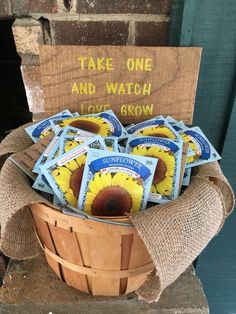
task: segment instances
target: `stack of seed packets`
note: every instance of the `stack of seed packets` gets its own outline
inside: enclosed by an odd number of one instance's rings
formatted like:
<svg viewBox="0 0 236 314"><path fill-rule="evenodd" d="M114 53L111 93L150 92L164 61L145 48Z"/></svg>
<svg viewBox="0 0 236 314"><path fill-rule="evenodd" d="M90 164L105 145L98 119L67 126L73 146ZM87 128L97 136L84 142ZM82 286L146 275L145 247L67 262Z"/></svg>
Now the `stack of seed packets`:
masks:
<svg viewBox="0 0 236 314"><path fill-rule="evenodd" d="M196 166L220 159L219 155L210 143L199 127L187 127L183 121L178 121L170 116L166 117L161 116L136 124L124 127L114 113L110 110L100 113L81 116L77 113L73 114L68 109L26 128L26 131L35 143L48 134L55 133L51 141L45 150L36 162L33 171L38 175L33 185L35 189L51 194L55 205L62 208L62 212L77 214L82 211L89 215L102 216L122 216L128 213L134 213L145 209L148 202L155 203L163 203L172 201L179 196L180 187L189 185L191 177L191 169ZM189 144L187 159L183 158L184 154L184 142Z"/></svg>

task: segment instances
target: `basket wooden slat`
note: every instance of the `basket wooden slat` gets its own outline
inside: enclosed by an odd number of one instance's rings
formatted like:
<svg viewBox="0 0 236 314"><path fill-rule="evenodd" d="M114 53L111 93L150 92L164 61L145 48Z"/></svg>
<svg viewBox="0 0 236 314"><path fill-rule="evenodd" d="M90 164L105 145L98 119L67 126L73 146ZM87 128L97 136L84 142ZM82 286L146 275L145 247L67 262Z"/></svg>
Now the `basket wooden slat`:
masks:
<svg viewBox="0 0 236 314"><path fill-rule="evenodd" d="M129 266L130 269L136 268L149 263L150 261L150 254L149 256L147 249L143 250L144 245L142 239L137 235L139 234L134 234L133 239L133 243L130 257ZM127 287L125 292L126 294L132 292L133 292L133 287L136 286L140 287L143 283L145 281L146 277L147 274L143 273L143 274L127 278Z"/></svg>
<svg viewBox="0 0 236 314"><path fill-rule="evenodd" d="M32 204L31 210L35 223L37 235L45 251L46 257L48 262L59 278L63 280L69 285L81 291L95 295L112 296L117 296L135 291L143 284L148 274L153 268L153 264L145 246L135 229L131 224L125 226L114 224L118 220L110 218L110 221L101 222L88 219L66 215L48 206L41 204ZM127 218L123 217L121 222L129 222Z"/></svg>
<svg viewBox="0 0 236 314"><path fill-rule="evenodd" d="M53 252L56 253L55 247L50 234L49 227L46 221L45 221L37 215L36 215L33 210L32 213L35 223L37 227L37 233L41 240L45 245L47 247ZM60 279L62 279L61 274L61 268L59 264L51 257L47 255L46 256L47 262L57 275Z"/></svg>
<svg viewBox="0 0 236 314"><path fill-rule="evenodd" d="M78 265L83 266L83 263L80 251L76 237L76 233L51 225L48 225L50 229L58 255L70 262ZM85 275L79 273L69 269L66 267L62 266L62 270L64 279L67 283L69 285L78 289L82 291L89 292L86 277Z"/></svg>

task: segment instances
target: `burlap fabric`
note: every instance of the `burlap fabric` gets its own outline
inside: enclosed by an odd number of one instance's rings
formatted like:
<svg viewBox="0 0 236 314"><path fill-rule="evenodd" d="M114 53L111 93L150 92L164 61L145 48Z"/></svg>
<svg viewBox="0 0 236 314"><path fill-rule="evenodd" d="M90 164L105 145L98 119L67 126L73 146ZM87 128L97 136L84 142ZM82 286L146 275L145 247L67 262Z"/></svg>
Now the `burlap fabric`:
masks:
<svg viewBox="0 0 236 314"><path fill-rule="evenodd" d="M219 231L223 225L226 217L230 214L234 206L234 197L232 189L220 169L218 163L213 163L197 168L191 184L182 195L176 200L167 204L155 206L136 215L131 217L132 222L143 240L154 262L155 269L143 286L138 291L139 297L149 302L157 301L165 288L178 278L181 273L189 266L210 241ZM5 163L0 174L0 184L1 188L0 199L1 239L1 249L7 255L16 259L32 258L38 254L39 247L34 232L33 222L28 207L32 203L39 202L48 203L45 199L32 189L27 176L8 159ZM32 144L25 132L24 126L12 132L0 145L0 156L25 149Z"/></svg>

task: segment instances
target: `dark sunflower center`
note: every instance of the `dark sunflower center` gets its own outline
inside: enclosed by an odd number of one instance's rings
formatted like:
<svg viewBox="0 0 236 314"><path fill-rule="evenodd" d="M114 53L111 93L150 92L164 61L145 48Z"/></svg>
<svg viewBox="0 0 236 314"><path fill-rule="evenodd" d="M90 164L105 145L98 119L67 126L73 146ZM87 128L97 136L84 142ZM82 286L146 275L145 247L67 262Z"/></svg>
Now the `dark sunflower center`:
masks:
<svg viewBox="0 0 236 314"><path fill-rule="evenodd" d="M84 169L84 164L77 169L75 171L74 170L70 179L70 187L72 190L75 197L78 198L80 190L82 178Z"/></svg>
<svg viewBox="0 0 236 314"><path fill-rule="evenodd" d="M77 120L72 122L71 121L70 126L81 129L86 131L91 132L96 134L99 133L100 129L98 125L96 123L89 121L81 120Z"/></svg>
<svg viewBox="0 0 236 314"><path fill-rule="evenodd" d="M164 134L158 133L153 133L155 134L150 134L150 136L157 137L167 138L169 137Z"/></svg>
<svg viewBox="0 0 236 314"><path fill-rule="evenodd" d="M115 186L111 187L107 187L100 191L94 199L93 203L92 204L92 214L98 216L123 216L126 212L130 212L130 210L132 206L132 200L130 195L127 191L127 190L118 186Z"/></svg>
<svg viewBox="0 0 236 314"><path fill-rule="evenodd" d="M154 175L153 180L153 184L157 184L161 182L165 177L165 176L167 169L166 165L159 157L158 160L158 161L156 169ZM152 155L149 155L147 156L156 158L158 157Z"/></svg>

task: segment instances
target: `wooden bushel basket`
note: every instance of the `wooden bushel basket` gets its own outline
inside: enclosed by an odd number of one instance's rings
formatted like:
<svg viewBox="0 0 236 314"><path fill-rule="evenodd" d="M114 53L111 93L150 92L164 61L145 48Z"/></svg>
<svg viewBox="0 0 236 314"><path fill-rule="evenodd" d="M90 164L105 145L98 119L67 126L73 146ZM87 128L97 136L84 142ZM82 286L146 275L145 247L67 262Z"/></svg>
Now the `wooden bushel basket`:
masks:
<svg viewBox="0 0 236 314"><path fill-rule="evenodd" d="M79 290L93 295L108 296L117 296L129 293L138 289L144 282L147 276L152 270L154 266L145 246L127 217L117 217L106 219L91 219L66 215L48 206L41 204L32 204L31 210L35 224L38 238L44 250L49 265L61 280L65 281L69 285Z"/></svg>

